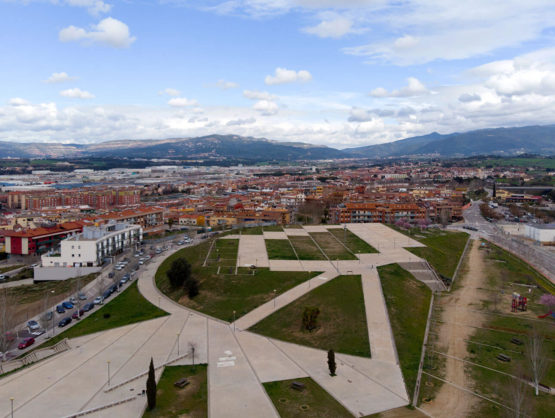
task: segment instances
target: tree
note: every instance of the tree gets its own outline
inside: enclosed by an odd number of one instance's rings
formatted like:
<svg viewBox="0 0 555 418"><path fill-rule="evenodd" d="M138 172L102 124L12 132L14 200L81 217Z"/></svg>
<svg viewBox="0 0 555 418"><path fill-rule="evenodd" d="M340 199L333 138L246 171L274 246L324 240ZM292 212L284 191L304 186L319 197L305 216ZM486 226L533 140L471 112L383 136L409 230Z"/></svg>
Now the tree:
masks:
<svg viewBox="0 0 555 418"><path fill-rule="evenodd" d="M199 286L198 281L194 278L190 277L185 283L185 287L187 291L188 297L192 299L193 298L199 294Z"/></svg>
<svg viewBox="0 0 555 418"><path fill-rule="evenodd" d="M543 342L544 338L535 326L530 333L526 347L526 357L529 364L535 390L535 395L539 396L539 387L540 381L544 376L549 365L549 363L546 355L545 355Z"/></svg>
<svg viewBox="0 0 555 418"><path fill-rule="evenodd" d="M507 416L510 417L519 418L529 416L531 403L530 402L528 394L529 387L527 381L524 371L519 368L515 374L516 377L511 381L510 389L510 406L512 407L512 411L507 411Z"/></svg>
<svg viewBox="0 0 555 418"><path fill-rule="evenodd" d="M330 373L331 376L336 376L336 369L335 354L333 350L331 348L328 352L328 361L327 359L328 366Z"/></svg>
<svg viewBox="0 0 555 418"><path fill-rule="evenodd" d="M183 286L186 281L190 279L191 273L191 266L185 258L179 258L174 260L171 265L166 274L167 277L171 285L174 289Z"/></svg>
<svg viewBox="0 0 555 418"><path fill-rule="evenodd" d="M440 217L440 222L443 227L447 226L451 217L451 211L447 208L443 208L442 210L441 208L439 219Z"/></svg>
<svg viewBox="0 0 555 418"><path fill-rule="evenodd" d="M317 328L317 319L320 312L320 311L318 307L305 307L302 318L303 328L309 331L310 332Z"/></svg>
<svg viewBox="0 0 555 418"><path fill-rule="evenodd" d="M149 367L148 376L146 384L146 390L148 409L151 410L155 408L156 404L156 388L155 371L152 357Z"/></svg>
<svg viewBox="0 0 555 418"><path fill-rule="evenodd" d="M169 218L168 221L168 225L170 230L171 230L174 223L174 219L173 218Z"/></svg>
<svg viewBox="0 0 555 418"><path fill-rule="evenodd" d="M0 289L0 352L5 353L8 349L11 341L10 332L15 325L14 310L16 303L14 296L7 288Z"/></svg>

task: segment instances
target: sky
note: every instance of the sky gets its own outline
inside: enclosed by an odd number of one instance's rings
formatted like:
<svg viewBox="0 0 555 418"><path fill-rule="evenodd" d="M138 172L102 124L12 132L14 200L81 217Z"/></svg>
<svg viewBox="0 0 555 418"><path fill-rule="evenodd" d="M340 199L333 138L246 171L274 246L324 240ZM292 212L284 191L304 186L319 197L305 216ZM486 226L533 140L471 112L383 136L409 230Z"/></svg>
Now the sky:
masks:
<svg viewBox="0 0 555 418"><path fill-rule="evenodd" d="M215 134L233 134L285 141L298 141L341 148L376 144L433 132L448 133L488 128L555 123L555 1L549 0L121 0L0 0L0 141L90 143L109 140L178 138Z"/></svg>

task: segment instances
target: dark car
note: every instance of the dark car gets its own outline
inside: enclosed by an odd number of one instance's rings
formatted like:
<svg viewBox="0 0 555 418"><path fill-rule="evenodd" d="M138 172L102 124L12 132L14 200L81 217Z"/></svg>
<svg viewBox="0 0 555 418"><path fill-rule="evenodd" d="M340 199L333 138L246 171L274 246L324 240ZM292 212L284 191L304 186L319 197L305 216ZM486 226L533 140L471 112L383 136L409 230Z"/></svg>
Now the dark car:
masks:
<svg viewBox="0 0 555 418"><path fill-rule="evenodd" d="M115 272L111 271L113 272L110 272L108 276L109 278L113 278L115 274Z"/></svg>
<svg viewBox="0 0 555 418"><path fill-rule="evenodd" d="M87 312L93 309L95 305L93 304L95 303L88 303L83 306L83 311L86 312Z"/></svg>
<svg viewBox="0 0 555 418"><path fill-rule="evenodd" d="M72 322L72 318L71 317L67 317L63 319L58 323L58 327L64 327L68 325L68 324Z"/></svg>
<svg viewBox="0 0 555 418"><path fill-rule="evenodd" d="M35 340L33 337L28 337L21 341L18 346L18 349L24 349L34 344Z"/></svg>
<svg viewBox="0 0 555 418"><path fill-rule="evenodd" d="M111 286L110 291L112 293L116 292L118 289L118 288L117 284L113 284L115 285Z"/></svg>
<svg viewBox="0 0 555 418"><path fill-rule="evenodd" d="M45 313L44 317L43 317L45 321L48 321L52 320L53 316L53 312L51 311L49 311Z"/></svg>
<svg viewBox="0 0 555 418"><path fill-rule="evenodd" d="M66 309L73 309L74 305L70 302L68 301L66 301L62 303L62 306Z"/></svg>
<svg viewBox="0 0 555 418"><path fill-rule="evenodd" d="M57 305L56 309L57 313L61 314L65 313L65 309L63 305Z"/></svg>
<svg viewBox="0 0 555 418"><path fill-rule="evenodd" d="M112 292L110 290L106 290L103 294L103 296L102 294L103 299L108 299L106 298L110 297Z"/></svg>
<svg viewBox="0 0 555 418"><path fill-rule="evenodd" d="M84 309L82 309L78 311L77 310L72 314L72 318L75 319L79 319L85 313Z"/></svg>

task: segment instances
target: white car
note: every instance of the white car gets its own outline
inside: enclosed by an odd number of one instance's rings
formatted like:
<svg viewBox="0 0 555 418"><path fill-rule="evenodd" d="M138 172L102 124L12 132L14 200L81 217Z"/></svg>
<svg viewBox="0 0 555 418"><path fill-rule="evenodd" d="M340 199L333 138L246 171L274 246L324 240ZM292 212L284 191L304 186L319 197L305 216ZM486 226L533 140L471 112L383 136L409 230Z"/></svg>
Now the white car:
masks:
<svg viewBox="0 0 555 418"><path fill-rule="evenodd" d="M102 305L103 303L103 297L101 296L99 296L95 298L93 302L96 305Z"/></svg>
<svg viewBox="0 0 555 418"><path fill-rule="evenodd" d="M8 277L2 274L0 274L0 281L5 281L7 278Z"/></svg>

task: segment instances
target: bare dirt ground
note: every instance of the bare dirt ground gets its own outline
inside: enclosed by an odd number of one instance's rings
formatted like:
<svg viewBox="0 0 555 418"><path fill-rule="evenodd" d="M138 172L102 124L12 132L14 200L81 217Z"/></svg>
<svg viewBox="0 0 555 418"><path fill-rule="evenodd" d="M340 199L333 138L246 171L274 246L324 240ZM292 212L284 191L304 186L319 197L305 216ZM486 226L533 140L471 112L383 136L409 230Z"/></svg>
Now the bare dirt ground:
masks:
<svg viewBox="0 0 555 418"><path fill-rule="evenodd" d="M441 303L443 310L441 317L442 323L438 329L439 337L438 346L439 350L451 356L464 359L468 354L466 340L470 339L474 328L455 324L463 324L479 326L483 323L483 314L467 310L476 309L480 306L480 301L489 298L487 293L478 289L486 282L483 254L479 251L479 241L473 241L471 249L468 254L467 269L459 278L461 286L452 293L442 298ZM465 417L469 415L473 407L477 402L477 398L449 384L443 384L434 399L429 403L421 406L425 411L434 417ZM445 364L445 380L466 388L471 388L471 380L466 374L463 362L447 357Z"/></svg>

